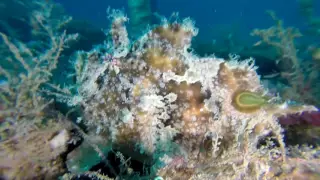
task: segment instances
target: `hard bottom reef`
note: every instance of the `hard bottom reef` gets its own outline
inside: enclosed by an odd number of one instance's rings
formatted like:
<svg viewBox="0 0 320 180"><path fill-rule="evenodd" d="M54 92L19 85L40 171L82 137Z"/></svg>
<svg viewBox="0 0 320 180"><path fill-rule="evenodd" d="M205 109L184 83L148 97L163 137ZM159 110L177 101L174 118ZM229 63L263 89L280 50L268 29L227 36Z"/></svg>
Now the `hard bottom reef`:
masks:
<svg viewBox="0 0 320 180"><path fill-rule="evenodd" d="M2 39L9 52L7 56L23 70L18 76L0 65L0 75L5 77L6 83L1 85L0 102L1 141L0 146L0 176L5 179L55 179L59 177L63 179L165 179L169 180L190 179L311 179L320 179L319 139L313 127L295 131L291 129L302 127L301 125L287 127L284 119L290 115L300 115L318 110L313 106L294 104L270 93L261 83L253 59L241 60L236 58L222 59L214 56L200 57L190 48L192 38L199 33L192 20L188 19L172 22L164 21L159 25L148 30L143 35L133 42L129 40L125 24L128 20L121 12L114 10L109 17L112 23L108 33L110 40L97 46L89 52L79 51L72 56L73 71L70 75L75 83L62 87L52 84L49 80L68 41L76 36L56 30L38 14L35 22L49 35L47 51L36 51L17 43L4 34L0 33ZM68 113L60 113L55 108L58 103L66 104L70 110ZM297 136L306 140L302 141L296 140ZM92 168L100 163L101 167ZM111 152L113 158L108 157Z"/></svg>

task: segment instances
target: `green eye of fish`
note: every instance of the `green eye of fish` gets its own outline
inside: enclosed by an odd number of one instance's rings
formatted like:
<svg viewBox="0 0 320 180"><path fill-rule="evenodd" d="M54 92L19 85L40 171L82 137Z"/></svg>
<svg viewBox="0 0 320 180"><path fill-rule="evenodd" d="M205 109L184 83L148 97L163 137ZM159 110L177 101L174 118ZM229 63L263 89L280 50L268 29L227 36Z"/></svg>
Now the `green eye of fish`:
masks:
<svg viewBox="0 0 320 180"><path fill-rule="evenodd" d="M253 112L259 109L265 104L267 103L267 102L266 98L256 93L251 92L247 91L241 91L236 93L235 94L233 100L233 106L239 111L248 113Z"/></svg>

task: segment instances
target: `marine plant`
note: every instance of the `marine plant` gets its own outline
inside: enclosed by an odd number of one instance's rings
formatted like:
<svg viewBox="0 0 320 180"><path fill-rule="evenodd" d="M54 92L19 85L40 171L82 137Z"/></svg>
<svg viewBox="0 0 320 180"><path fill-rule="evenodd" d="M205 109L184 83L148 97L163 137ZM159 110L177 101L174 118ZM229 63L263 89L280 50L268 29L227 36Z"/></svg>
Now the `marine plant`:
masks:
<svg viewBox="0 0 320 180"><path fill-rule="evenodd" d="M1 179L54 179L66 172L64 161L62 155L67 152L68 143L71 138L71 126L63 115L52 108L53 99L47 99L42 94L45 86L50 86L50 80L52 76L52 72L56 67L62 51L70 41L76 39L76 35L68 34L60 28L71 19L70 18L56 19L51 12L55 9L54 4L38 1L34 1L30 3L34 7L28 22L32 28L32 43L23 42L16 37L0 32L1 51L0 72L0 79L1 83L0 88L0 175ZM27 6L21 2L21 5Z"/></svg>

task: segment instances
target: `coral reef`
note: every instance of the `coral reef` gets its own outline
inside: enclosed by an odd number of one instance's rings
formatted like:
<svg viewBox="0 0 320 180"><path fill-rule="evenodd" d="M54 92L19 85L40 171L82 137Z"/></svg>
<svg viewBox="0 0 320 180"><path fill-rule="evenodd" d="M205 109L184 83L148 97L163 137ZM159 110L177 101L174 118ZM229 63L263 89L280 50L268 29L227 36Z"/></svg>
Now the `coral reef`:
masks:
<svg viewBox="0 0 320 180"><path fill-rule="evenodd" d="M0 151L0 157L1 161L0 166L0 170L1 178L8 179L52 179L64 174L67 170L65 167L64 160L62 155L67 152L67 145L71 138L69 133L70 127L68 128L62 124L54 123L40 129L31 129L25 132L27 134L20 134L10 138L8 141L1 142Z"/></svg>
<svg viewBox="0 0 320 180"><path fill-rule="evenodd" d="M103 46L99 46L89 52L79 52L75 57L76 80L77 95L65 94L60 100L66 102L70 105L81 107L83 115L80 119L87 126L89 131L93 132L110 143L113 148L134 147L142 154L153 157L156 170L153 176L157 175L165 179L252 179L293 178L301 176L305 173L318 177L318 171L309 167L318 161L306 161L302 163L288 151L289 145L284 144L283 129L278 122L278 118L283 115L316 110L313 106L292 106L278 97L271 97L260 83L260 79L256 72L253 59L239 61L235 60L227 61L213 56L205 57L199 57L190 50L191 39L199 32L194 26L194 21L185 18L182 22L166 22L152 29L131 45L120 40L128 37L123 19L127 19L121 13L115 12L111 17L113 18L110 33L115 51L115 55ZM162 165L155 162L161 159ZM135 156L134 152L130 152L131 157ZM106 60L105 56L112 56Z"/></svg>
<svg viewBox="0 0 320 180"><path fill-rule="evenodd" d="M69 35L61 28L71 19L67 17L58 20L53 14L54 3L38 1L32 3L37 10L31 13L30 27L32 27L33 43L24 43L10 35L1 32L0 36L5 45L0 47L7 63L0 63L0 121L1 125L0 154L0 177L4 179L77 179L81 178L102 179L133 179L138 177L142 179L296 179L304 177L317 180L320 176L319 143L308 143L317 138L312 136L319 129L306 127L307 132L296 130L294 125L300 125L303 121L292 118L298 114L316 114L317 109L313 106L294 104L277 96L272 96L262 84L253 59L239 60L237 56L232 56L227 60L213 56L200 57L190 48L192 39L199 32L190 18L173 21L163 20L161 24L151 28L134 42L130 41L126 26L128 19L121 11L108 9L111 25L109 31L105 32L111 39L87 52L78 50L72 57L74 72L68 76L74 79L74 85L62 87L53 84L51 78L64 49L68 46L70 41L77 38L76 34ZM275 45L283 51L284 56L293 67L288 73L298 74L298 60L292 38L299 34L289 30L283 30L280 20L276 29L272 28L266 31L256 30L255 35L261 35L267 43ZM65 116L56 110L52 94L59 101L67 104L70 108ZM275 43L269 40L265 32L279 33L289 36ZM139 175L131 164L134 160L149 168ZM114 168L107 156L111 151L120 164L118 168ZM100 161L108 172L95 171L91 166ZM316 119L304 120L313 126L318 126ZM292 140L301 134L304 138L302 142ZM70 146L80 141L81 145L72 150ZM76 119L69 119L72 112L76 112Z"/></svg>

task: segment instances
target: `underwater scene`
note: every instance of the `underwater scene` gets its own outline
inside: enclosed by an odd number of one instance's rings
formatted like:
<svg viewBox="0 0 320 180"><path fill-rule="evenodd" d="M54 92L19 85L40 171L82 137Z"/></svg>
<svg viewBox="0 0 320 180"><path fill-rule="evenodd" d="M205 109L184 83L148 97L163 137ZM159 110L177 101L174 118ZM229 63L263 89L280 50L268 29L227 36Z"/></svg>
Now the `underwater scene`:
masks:
<svg viewBox="0 0 320 180"><path fill-rule="evenodd" d="M8 0L0 0L0 179L7 180L302 180L320 180L320 0L222 0Z"/></svg>

